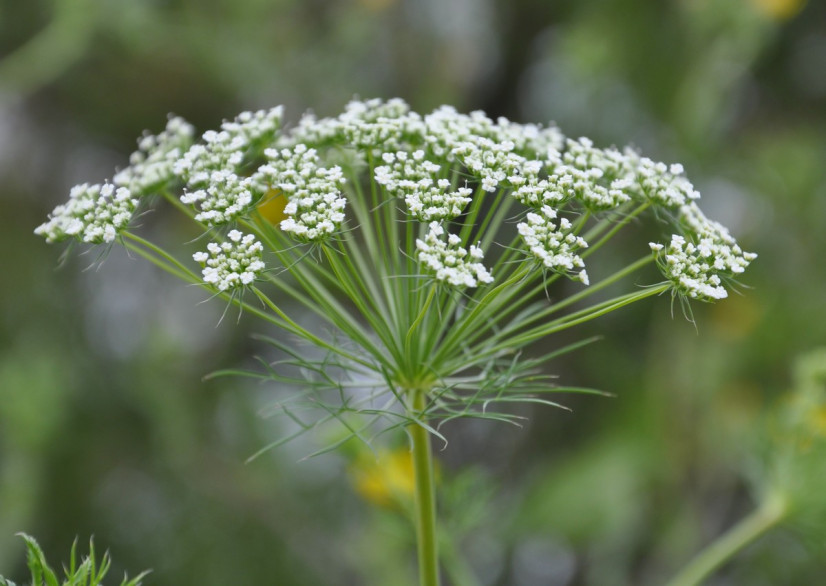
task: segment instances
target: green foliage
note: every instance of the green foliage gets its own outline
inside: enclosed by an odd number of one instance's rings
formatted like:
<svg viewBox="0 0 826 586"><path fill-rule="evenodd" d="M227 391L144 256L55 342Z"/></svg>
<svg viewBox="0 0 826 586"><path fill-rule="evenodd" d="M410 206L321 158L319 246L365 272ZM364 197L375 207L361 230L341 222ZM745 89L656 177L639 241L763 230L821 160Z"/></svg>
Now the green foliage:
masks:
<svg viewBox="0 0 826 586"><path fill-rule="evenodd" d="M765 499L782 499L788 507L787 521L790 526L803 532L807 537L821 546L826 543L826 467L824 463L826 459L826 348L819 348L800 357L795 364L794 375L794 388L772 412L763 439L767 445L765 477L760 479L760 490L766 494Z"/></svg>
<svg viewBox="0 0 826 586"><path fill-rule="evenodd" d="M32 579L31 586L97 586L101 585L111 566L111 559L108 552L104 553L101 559L97 561L93 541L89 545L89 554L78 563L77 550L77 539L72 545L68 567L64 566L65 579L61 582L56 572L48 565L43 552L36 540L31 536L21 533L20 535L26 543L27 549L27 560ZM125 575L119 586L140 586L142 578L148 575L148 570L129 580ZM16 586L15 583L0 576L0 586Z"/></svg>

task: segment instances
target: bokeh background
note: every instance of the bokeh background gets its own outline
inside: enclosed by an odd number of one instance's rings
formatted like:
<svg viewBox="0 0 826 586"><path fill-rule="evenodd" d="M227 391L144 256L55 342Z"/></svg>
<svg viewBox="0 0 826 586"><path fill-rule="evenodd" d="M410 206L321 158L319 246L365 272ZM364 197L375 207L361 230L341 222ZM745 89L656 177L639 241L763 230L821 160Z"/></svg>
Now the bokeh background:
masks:
<svg viewBox="0 0 826 586"><path fill-rule="evenodd" d="M694 305L696 328L663 298L607 316L580 333L601 333L605 340L548 367L566 383L598 387L617 396L566 400L575 412L534 409L522 429L488 422L457 424L446 431L451 444L439 453L444 552L452 583L492 585L660 585L702 547L753 508L760 481L758 445L762 415L785 396L795 356L826 342L826 3L809 0L399 0L0 0L0 575L25 581L22 530L37 537L55 566L64 561L75 535L112 551L115 575L153 568L146 585L410 585L415 569L411 528L402 513L407 487L403 437L386 439L385 477L356 446L305 461L319 438L291 443L245 465L246 458L281 435L283 422L263 416L279 390L238 379L201 380L212 369L247 365L261 349L250 336L260 324L220 318L223 307L115 248L98 269L95 254L73 254L59 267L60 250L31 233L75 183L100 180L125 164L142 130L160 131L170 111L183 116L203 131L244 110L284 104L292 122L307 110L334 116L352 97L402 97L421 113L445 103L525 122L556 122L568 136L588 135L601 145L635 145L653 159L682 162L702 194L704 211L729 226L745 248L761 255L744 277L744 293L712 306ZM826 569L823 546L790 530L778 530L750 547L713 579L712 584L818 584ZM183 227L169 221L170 240Z"/></svg>

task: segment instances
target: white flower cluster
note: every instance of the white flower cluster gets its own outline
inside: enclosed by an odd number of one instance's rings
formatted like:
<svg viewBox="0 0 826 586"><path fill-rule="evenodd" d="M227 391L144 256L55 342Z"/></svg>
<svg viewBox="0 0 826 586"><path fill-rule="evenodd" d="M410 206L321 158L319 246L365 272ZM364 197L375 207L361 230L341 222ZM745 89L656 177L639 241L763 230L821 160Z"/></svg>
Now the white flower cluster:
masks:
<svg viewBox="0 0 826 586"><path fill-rule="evenodd" d="M697 245L686 241L683 236L672 235L671 242L667 247L659 243L649 243L652 250L658 257L659 263L664 274L674 285L676 291L693 299L708 300L724 299L729 295L722 285L722 280L714 269L718 260L724 264L724 258L714 253L720 252L711 239L702 239Z"/></svg>
<svg viewBox="0 0 826 586"><path fill-rule="evenodd" d="M328 176L313 178L307 185L306 196L300 196L290 200L283 211L290 217L281 222L280 226L282 230L291 234L298 240L302 242L318 242L328 238L337 232L345 218L344 209L346 205L346 200L338 195L338 191L332 191L330 186L335 185L336 179Z"/></svg>
<svg viewBox="0 0 826 586"><path fill-rule="evenodd" d="M495 123L482 112L477 111L468 115L460 114L452 107L443 106L424 118L424 142L435 155L449 161L460 161L469 172L480 179L482 188L490 193L501 187L512 187L514 196L527 205L536 206L553 202L558 203L563 200L559 191L539 176L544 165L540 159L547 157L548 153L557 153L563 142L562 134L554 127L544 128L538 125L526 125L514 123L504 118L499 118Z"/></svg>
<svg viewBox="0 0 826 586"><path fill-rule="evenodd" d="M262 257L263 246L252 234L245 235L237 230L232 230L227 234L228 240L220 244L212 242L207 245L207 252L198 252L193 255L193 259L202 265L202 273L205 282L213 285L220 291L232 290L250 285L263 271L265 267Z"/></svg>
<svg viewBox="0 0 826 586"><path fill-rule="evenodd" d="M253 146L260 141L270 142L281 125L283 107L277 107L269 110L242 113L233 120L224 122L220 131L206 131L203 136L203 144L193 145L174 165L174 172L186 181L187 188L180 201L188 205L197 205L200 211L194 218L211 226L224 224L234 220L247 211L259 194L254 191L255 184L239 172Z"/></svg>
<svg viewBox="0 0 826 586"><path fill-rule="evenodd" d="M462 114L450 106L442 106L424 118L423 139L430 149L437 157L455 160L456 155L453 151L456 146L462 143L473 142L482 137L496 143L511 143L515 152L529 159L542 158L550 151L558 151L562 146L564 137L556 127L542 127L538 125L514 123L503 117L498 118L495 123L484 112L476 111L469 114Z"/></svg>
<svg viewBox="0 0 826 586"><path fill-rule="evenodd" d="M287 198L279 228L301 243L317 243L333 237L345 221L344 173L325 158L329 156L356 174L366 166L386 197L404 199L407 217L430 226L424 238L417 240L417 256L423 272L434 273L439 281L459 287L477 286L493 279L481 263L482 251L475 245L466 250L443 223L462 218L474 195L489 197L485 192L512 197L529 210L517 230L534 264L587 284L588 277L580 251L589 245L575 233L563 210L596 216L598 234L617 214L650 207L676 226L669 244L652 244L659 266L678 292L697 299L717 299L726 295L722 282L743 270L756 256L742 251L723 225L708 220L696 205L699 193L684 175L683 165L654 162L630 149L598 148L588 138L566 139L555 127L513 123L504 117L493 120L480 111L463 114L446 105L424 116L410 110L403 100L352 100L339 116L319 119L307 113L292 130L282 131L283 107L244 113L203 134L201 142L192 146L193 128L180 118L171 117L163 133L142 138L126 169L117 174L113 184L76 186L68 203L58 207L37 232L51 241L74 237L86 242L110 242L128 225L137 204L134 198L158 189L177 176L186 183L180 201L195 208L195 219L213 228L239 220L271 192ZM484 216L483 225L492 231L489 201L481 200L466 221ZM234 286L219 275L217 263L209 273L212 283ZM468 226L470 234L481 228Z"/></svg>
<svg viewBox="0 0 826 586"><path fill-rule="evenodd" d="M549 172L548 180L553 192L558 193L562 200L577 199L591 211L604 211L616 208L632 198L627 193L632 175L632 160L622 153L612 148L604 149L596 148L590 140L585 137L578 140L566 140L566 150L562 153L550 151L547 161Z"/></svg>
<svg viewBox="0 0 826 586"><path fill-rule="evenodd" d="M544 127L533 124L518 124L500 116L495 122L480 111L464 114L449 106L443 106L424 117L414 111L401 99L355 101L348 103L343 113L337 117L319 119L310 113L304 115L294 129L279 140L284 147L302 143L323 145L335 142L345 143L363 150L369 150L379 153L403 150L409 147L426 149L437 158L452 161L456 160L455 147L461 143L484 138L496 143L512 143L515 152L528 158L543 158L548 151L559 151L565 138L556 127Z"/></svg>
<svg viewBox="0 0 826 586"><path fill-rule="evenodd" d="M368 149L379 147L389 150L400 146L403 135L408 133L420 125L420 118L418 114L411 115L409 107L404 100L395 98L385 102L380 99L373 99L365 101L354 100L347 104L344 112L338 119L345 140L357 148Z"/></svg>
<svg viewBox="0 0 826 586"><path fill-rule="evenodd" d="M145 195L162 186L175 177L174 166L176 162L191 145L194 137L194 128L181 117L171 117L168 122L164 131L156 136L147 134L138 141L138 150L130 156L130 165L115 175L112 182L116 185L128 188L133 195Z"/></svg>
<svg viewBox="0 0 826 586"><path fill-rule="evenodd" d="M526 163L522 174L514 174L508 177L508 181L513 188L512 195L525 206L537 208L548 205L560 205L571 199L575 194L570 186L567 178L552 177L548 179L539 179L539 172L542 164L533 160Z"/></svg>
<svg viewBox="0 0 826 586"><path fill-rule="evenodd" d="M471 200L472 189L462 187L450 192L451 182L445 178L437 178L441 167L431 161L426 160L424 151L418 150L411 153L404 151L383 154L382 159L386 164L376 168L374 173L376 182L384 187L387 193L394 197L403 197L410 213L417 219L424 222L436 221L457 218Z"/></svg>
<svg viewBox="0 0 826 586"><path fill-rule="evenodd" d="M582 237L575 235L572 231L572 225L567 218L559 218L556 224L558 214L555 209L547 205L540 208L539 213L529 212L525 222L521 222L517 226L518 231L530 252L544 268L568 276L585 284L589 285L589 279L582 259L577 253L578 249L587 248L588 244Z"/></svg>
<svg viewBox="0 0 826 586"><path fill-rule="evenodd" d="M71 188L69 200L64 204L58 205L49 216L49 220L35 229L35 234L45 237L47 242L51 243L73 237L82 242L92 244L108 243L114 241L119 232L128 226L138 204L126 187L118 187L110 183L89 185L85 183Z"/></svg>
<svg viewBox="0 0 826 586"><path fill-rule="evenodd" d="M531 155L537 155L560 150L564 141L564 134L555 126L544 127L537 124L523 124L513 122L503 117L499 117L490 137L502 142L508 141L514 143L516 151L527 157Z"/></svg>
<svg viewBox="0 0 826 586"><path fill-rule="evenodd" d="M513 152L516 146L512 141L499 142L483 137L476 137L475 140L465 141L457 144L452 151L471 173L480 178L482 188L488 192L493 192L511 176L521 176L526 170L531 176L527 159ZM537 172L541 167L541 163L537 161L534 165Z"/></svg>
<svg viewBox="0 0 826 586"><path fill-rule="evenodd" d="M418 260L433 274L437 280L456 287L475 287L481 284L492 283L493 277L481 262L483 258L483 251L477 246L471 245L468 250L461 246L461 239L456 234L448 234L447 241L441 239L445 232L444 228L437 222L431 222L425 240L417 239Z"/></svg>
<svg viewBox="0 0 826 586"><path fill-rule="evenodd" d="M690 238L674 234L668 246L653 242L649 244L657 259L662 272L673 284L676 291L693 299L704 300L714 300L726 298L728 294L722 284L724 278L743 273L750 263L757 258L756 254L743 251L725 227L706 218L693 201L680 208L679 219L686 228Z"/></svg>
<svg viewBox="0 0 826 586"><path fill-rule="evenodd" d="M283 113L283 106L278 106L267 110L249 111L242 112L232 121L225 121L221 126L221 130L232 136L242 137L246 145L252 145L262 140L271 140L282 125Z"/></svg>
<svg viewBox="0 0 826 586"><path fill-rule="evenodd" d="M242 177L228 170L216 170L211 172L208 184L203 188L193 191L185 191L180 197L181 202L188 205L198 205L200 210L195 216L196 220L211 226L226 224L238 218L251 206L253 200L252 181L249 177Z"/></svg>
<svg viewBox="0 0 826 586"><path fill-rule="evenodd" d="M244 153L247 143L245 136L238 134L232 134L226 131L217 131L209 130L202 135L203 143L193 145L174 165L174 172L184 180L190 189L199 189L208 186L213 172L218 171L237 172L244 159Z"/></svg>
<svg viewBox="0 0 826 586"><path fill-rule="evenodd" d="M409 106L402 100L397 98L386 101L379 99L372 99L364 101L354 100L347 104L343 113L335 118L318 118L311 113L305 114L291 131L280 139L281 146L294 146L301 143L320 145L335 143L341 143L378 154L403 148L408 140L415 142L421 142L423 127L420 115L410 111Z"/></svg>
<svg viewBox="0 0 826 586"><path fill-rule="evenodd" d="M684 167L680 164L667 165L661 162L656 162L644 157L636 161L634 178L627 179L623 187L644 200L648 200L667 208L678 208L700 198L700 194L693 185L684 175ZM629 159L633 161L635 154L628 153Z"/></svg>
<svg viewBox="0 0 826 586"><path fill-rule="evenodd" d="M340 192L346 181L340 167L323 168L319 166L317 152L300 143L292 149L266 149L265 154L269 160L267 164L261 166L251 180L267 188L278 187L289 200L283 212L289 217L281 222L280 228L302 242L318 242L336 234L345 218L346 199L341 196Z"/></svg>

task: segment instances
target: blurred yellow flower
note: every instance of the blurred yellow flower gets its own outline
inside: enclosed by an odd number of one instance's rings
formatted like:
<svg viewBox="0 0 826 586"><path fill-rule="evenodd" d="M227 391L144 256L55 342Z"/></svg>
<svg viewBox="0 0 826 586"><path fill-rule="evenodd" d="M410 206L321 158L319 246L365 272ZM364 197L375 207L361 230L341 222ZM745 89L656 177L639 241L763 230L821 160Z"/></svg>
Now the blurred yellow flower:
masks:
<svg viewBox="0 0 826 586"><path fill-rule="evenodd" d="M764 15L775 20L788 20L795 16L802 10L806 3L806 0L750 0L753 6Z"/></svg>
<svg viewBox="0 0 826 586"><path fill-rule="evenodd" d="M284 210L288 202L287 198L280 190L275 188L269 190L262 199L260 204L257 206L257 210L261 216L276 227L280 225L281 221L287 218Z"/></svg>
<svg viewBox="0 0 826 586"><path fill-rule="evenodd" d="M822 437L826 436L826 405L822 405L812 410L809 414L809 429L817 436Z"/></svg>
<svg viewBox="0 0 826 586"><path fill-rule="evenodd" d="M368 501L382 507L391 507L413 502L415 487L414 470L411 452L406 448L401 448L391 451L380 451L376 457L369 452L359 456L351 468L351 475L357 492Z"/></svg>

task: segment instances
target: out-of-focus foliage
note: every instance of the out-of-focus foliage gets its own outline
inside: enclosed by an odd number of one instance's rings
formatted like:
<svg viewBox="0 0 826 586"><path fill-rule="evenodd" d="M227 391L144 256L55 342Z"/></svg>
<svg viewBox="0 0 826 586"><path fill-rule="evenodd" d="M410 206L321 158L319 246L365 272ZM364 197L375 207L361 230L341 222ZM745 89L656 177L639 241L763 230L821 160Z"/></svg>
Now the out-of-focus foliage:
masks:
<svg viewBox="0 0 826 586"><path fill-rule="evenodd" d="M763 435L765 463L762 468L763 479L757 474L756 482L758 490L764 493L763 499L778 498L788 503L787 523L803 532L822 550L826 544L826 499L822 496L826 490L826 468L822 465L826 457L826 348L821 348L798 359L794 365L794 391L783 398L767 420Z"/></svg>
<svg viewBox="0 0 826 586"><path fill-rule="evenodd" d="M352 0L348 1L190 0L0 0L0 447L0 573L19 583L27 572L13 537L18 530L37 535L49 559L60 559L76 535L94 534L114 552L113 576L128 568L154 568L146 584L403 584L415 573L410 528L403 512L360 496L353 463L370 456L349 451L301 461L318 447L294 442L244 465L246 457L287 431L283 422L258 416L278 397L278 389L230 379L199 380L214 369L247 365L257 351L246 320L220 319L222 308L114 249L99 269L79 272L97 259L72 252L64 267L32 231L73 186L122 166L142 129L160 130L171 111L205 129L241 110L286 104L288 120L311 108L322 116L339 110L351 96L401 96L420 112L444 103L532 122L556 121L568 136L591 135L603 144L635 144L659 160L682 162L703 195L703 208L730 227L746 249L758 252L742 293L712 307L694 307L697 327L671 315L668 299L610 316L591 327L605 339L551 368L566 383L603 388L617 397L570 400L574 414L528 410L525 429L474 421L446 427L449 444L439 455L446 559L456 583L473 574L481 584L660 584L701 547L752 510L756 431L763 411L788 387L792 358L825 341L826 222L826 4L796 0L622 0L543 2L536 0ZM716 584L813 584L825 571L822 547L781 530L755 544L716 578ZM187 227L147 215L142 221L169 243L189 239Z"/></svg>

